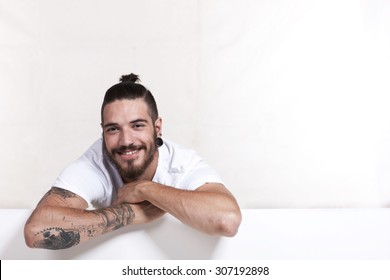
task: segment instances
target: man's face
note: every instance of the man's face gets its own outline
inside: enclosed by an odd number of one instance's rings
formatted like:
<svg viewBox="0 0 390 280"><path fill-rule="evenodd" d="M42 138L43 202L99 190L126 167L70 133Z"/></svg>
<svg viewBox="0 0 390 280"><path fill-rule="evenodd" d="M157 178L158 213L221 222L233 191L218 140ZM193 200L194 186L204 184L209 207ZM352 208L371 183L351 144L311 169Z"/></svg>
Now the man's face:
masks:
<svg viewBox="0 0 390 280"><path fill-rule="evenodd" d="M147 105L142 99L138 99L130 100L125 99L115 101L106 105L103 112L103 122L102 124L105 149L110 158L119 170L120 174L125 182L129 182L139 179L146 179L151 180L151 178L143 178L153 176L157 163L157 148L155 144L155 140L161 128L161 119L158 119L154 124L150 116Z"/></svg>

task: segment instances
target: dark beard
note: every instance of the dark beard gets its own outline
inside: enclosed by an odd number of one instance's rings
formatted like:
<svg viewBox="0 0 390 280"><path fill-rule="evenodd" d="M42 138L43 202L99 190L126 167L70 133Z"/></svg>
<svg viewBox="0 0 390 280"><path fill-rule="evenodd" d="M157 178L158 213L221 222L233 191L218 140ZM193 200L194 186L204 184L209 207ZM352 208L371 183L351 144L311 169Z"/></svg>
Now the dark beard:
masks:
<svg viewBox="0 0 390 280"><path fill-rule="evenodd" d="M153 162L154 156L156 152L156 148L155 145L152 145L148 154L146 154L147 148L145 145L137 146L138 149L143 149L147 157L144 161L140 166L134 166L133 164L134 160L130 160L126 161L128 168L123 168L114 160L113 155L118 151L125 150L128 148L134 148L134 144L128 147L122 146L117 149L112 149L110 154L108 151L103 137L103 146L104 152L107 156L109 160L115 167L118 171L124 182L130 182L137 181L144 173L147 167Z"/></svg>

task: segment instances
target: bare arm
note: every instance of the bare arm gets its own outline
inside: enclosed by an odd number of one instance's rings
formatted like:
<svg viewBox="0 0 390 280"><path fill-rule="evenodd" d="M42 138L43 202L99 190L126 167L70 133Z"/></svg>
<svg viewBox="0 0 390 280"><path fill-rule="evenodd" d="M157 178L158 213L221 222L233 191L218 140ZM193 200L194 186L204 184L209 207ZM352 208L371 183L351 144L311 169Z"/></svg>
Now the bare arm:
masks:
<svg viewBox="0 0 390 280"><path fill-rule="evenodd" d="M27 221L24 230L26 244L30 247L35 248L58 249L65 249L86 241L92 238L117 229L130 224L137 224L149 222L163 215L165 212L149 203L140 203L135 205L127 203L119 204L113 207L109 207L95 210L86 210L88 204L81 197L69 191L53 187L42 199Z"/></svg>
<svg viewBox="0 0 390 280"><path fill-rule="evenodd" d="M149 181L139 181L141 182L131 183L120 189L116 201L113 205L118 205L121 203L136 203L142 201L148 201L159 208L171 214L186 224L200 231L213 235L233 236L237 233L241 220L241 214L240 209L234 197L222 184L216 183L209 183L204 185L193 191L182 190Z"/></svg>

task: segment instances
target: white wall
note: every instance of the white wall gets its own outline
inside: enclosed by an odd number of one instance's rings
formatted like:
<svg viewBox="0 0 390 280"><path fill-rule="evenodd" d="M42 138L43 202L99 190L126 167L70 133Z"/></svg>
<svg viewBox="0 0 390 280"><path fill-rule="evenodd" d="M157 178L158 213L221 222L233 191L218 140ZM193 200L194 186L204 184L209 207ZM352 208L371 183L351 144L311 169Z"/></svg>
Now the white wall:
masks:
<svg viewBox="0 0 390 280"><path fill-rule="evenodd" d="M1 187L0 208L33 208L63 167L78 156L100 135L99 112L104 92L123 74L133 72L140 75L142 82L155 94L164 122L164 136L195 149L218 169L243 208L338 207L390 207L390 82L390 3L384 0L366 1L339 0L321 1L192 0L105 1L1 0L0 5L0 94L1 149L0 166Z"/></svg>

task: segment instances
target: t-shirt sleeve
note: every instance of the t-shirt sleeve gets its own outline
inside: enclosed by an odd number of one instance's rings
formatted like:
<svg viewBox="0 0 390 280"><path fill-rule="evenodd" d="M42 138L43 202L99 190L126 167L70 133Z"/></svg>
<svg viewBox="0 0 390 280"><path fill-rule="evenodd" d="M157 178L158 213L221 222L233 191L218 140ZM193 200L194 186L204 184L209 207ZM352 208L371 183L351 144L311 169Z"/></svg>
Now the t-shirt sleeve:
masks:
<svg viewBox="0 0 390 280"><path fill-rule="evenodd" d="M180 185L182 189L194 190L203 185L207 183L219 183L224 184L224 183L220 176L216 171L216 170L209 165L204 161L200 160L192 167L190 169L183 177L180 181Z"/></svg>
<svg viewBox="0 0 390 280"><path fill-rule="evenodd" d="M52 186L62 188L70 191L82 197L88 204L90 208L92 205L99 204L100 200L105 197L106 193L105 188L105 178L100 174L95 166L91 164L87 161L79 159L68 165L59 175Z"/></svg>

